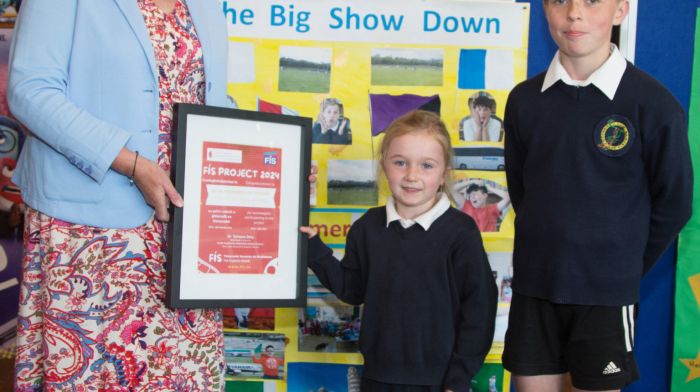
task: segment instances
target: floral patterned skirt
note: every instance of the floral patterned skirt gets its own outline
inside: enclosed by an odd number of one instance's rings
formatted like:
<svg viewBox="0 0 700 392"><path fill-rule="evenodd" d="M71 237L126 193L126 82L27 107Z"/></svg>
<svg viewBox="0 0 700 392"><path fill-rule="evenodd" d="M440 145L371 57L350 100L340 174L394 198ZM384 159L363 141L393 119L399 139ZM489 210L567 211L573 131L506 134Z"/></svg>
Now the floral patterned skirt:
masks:
<svg viewBox="0 0 700 392"><path fill-rule="evenodd" d="M171 309L165 306L165 227L153 218L142 226L132 229L105 229L68 223L28 208L24 236L25 254L23 258L18 328L15 391L221 391L225 388L221 310L216 309Z"/></svg>

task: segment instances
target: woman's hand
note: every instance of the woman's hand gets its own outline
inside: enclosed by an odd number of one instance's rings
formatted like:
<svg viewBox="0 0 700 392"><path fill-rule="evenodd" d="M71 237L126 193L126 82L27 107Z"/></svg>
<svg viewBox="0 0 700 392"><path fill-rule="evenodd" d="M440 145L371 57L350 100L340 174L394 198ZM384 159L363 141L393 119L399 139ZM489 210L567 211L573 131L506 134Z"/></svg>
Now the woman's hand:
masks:
<svg viewBox="0 0 700 392"><path fill-rule="evenodd" d="M178 207L182 207L184 204L183 200L173 185L168 174L164 171L154 162L123 147L122 149L112 164L112 169L130 178L133 176L133 180L136 185L142 194L146 203L155 209L155 214L157 219L164 222L169 220L168 208L171 203Z"/></svg>
<svg viewBox="0 0 700 392"><path fill-rule="evenodd" d="M168 209L171 203L178 207L183 207L184 203L182 198L173 185L167 173L160 168L155 162L139 156L134 173L134 182L144 196L145 202L155 209L156 218L161 221L166 222L170 219Z"/></svg>

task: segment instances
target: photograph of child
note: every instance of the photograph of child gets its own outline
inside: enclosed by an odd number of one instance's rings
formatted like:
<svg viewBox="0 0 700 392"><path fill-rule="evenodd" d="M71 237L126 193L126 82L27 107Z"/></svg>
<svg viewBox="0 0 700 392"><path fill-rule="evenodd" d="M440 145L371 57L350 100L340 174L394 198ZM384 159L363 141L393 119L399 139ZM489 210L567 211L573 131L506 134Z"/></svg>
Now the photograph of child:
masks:
<svg viewBox="0 0 700 392"><path fill-rule="evenodd" d="M280 368L284 366L284 357L278 357L275 353L275 349L273 345L267 344L264 349L258 356L259 347L251 351L251 359L253 363L261 364L263 371L263 379L281 379Z"/></svg>
<svg viewBox="0 0 700 392"><path fill-rule="evenodd" d="M337 98L325 98L321 103L317 120L314 124L312 130L312 143L323 144L352 144L352 136L350 126L350 120L344 116L344 110L343 105Z"/></svg>
<svg viewBox="0 0 700 392"><path fill-rule="evenodd" d="M499 230L501 220L507 211L510 205L510 199L507 190L500 187L491 181L480 179L461 179L454 184L452 190L452 195L461 211L466 213L473 218L481 232L495 232Z"/></svg>
<svg viewBox="0 0 700 392"><path fill-rule="evenodd" d="M299 344L298 351L303 352L338 352L359 353L358 345L361 322L361 307L349 305L342 303L328 304L314 300L315 304L310 304L306 309L299 309Z"/></svg>
<svg viewBox="0 0 700 392"><path fill-rule="evenodd" d="M468 100L468 105L470 114L461 120L459 126L459 139L465 141L488 141L497 142L502 140L502 134L503 124L502 120L495 115L496 107L496 102L492 95L485 91L480 91L472 95Z"/></svg>
<svg viewBox="0 0 700 392"><path fill-rule="evenodd" d="M287 339L284 334L276 334L233 332L224 332L224 351L227 377L231 378L284 379L285 346Z"/></svg>

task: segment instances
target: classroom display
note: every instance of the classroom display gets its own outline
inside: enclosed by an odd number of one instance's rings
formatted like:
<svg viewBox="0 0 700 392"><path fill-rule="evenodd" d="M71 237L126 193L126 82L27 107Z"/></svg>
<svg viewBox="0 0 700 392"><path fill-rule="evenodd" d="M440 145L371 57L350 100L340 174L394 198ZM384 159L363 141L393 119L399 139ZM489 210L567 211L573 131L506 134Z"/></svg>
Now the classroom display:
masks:
<svg viewBox="0 0 700 392"><path fill-rule="evenodd" d="M501 391L509 389L509 377L500 364L511 296L513 217L504 171L502 115L509 90L526 77L529 5L520 3L440 1L319 1L290 4L250 1L221 1L229 26L229 97L239 108L310 117L314 122L312 138L312 163L318 170L318 180L312 187L310 223L339 259L343 255L346 236L351 224L369 208L383 204L390 193L384 178L378 176L374 159L387 125L395 118L417 108L439 113L449 130L455 152L452 193L459 209L472 216L480 228L500 297L493 346L482 371L472 380L472 391ZM340 302L309 270L307 307L298 309L280 308L267 310L265 321L257 316L261 309L235 309L235 316L228 316L226 349L228 376L234 386L269 391L357 391L362 371L362 358L357 349L362 320L362 308ZM266 371L257 361L264 357L278 372Z"/></svg>

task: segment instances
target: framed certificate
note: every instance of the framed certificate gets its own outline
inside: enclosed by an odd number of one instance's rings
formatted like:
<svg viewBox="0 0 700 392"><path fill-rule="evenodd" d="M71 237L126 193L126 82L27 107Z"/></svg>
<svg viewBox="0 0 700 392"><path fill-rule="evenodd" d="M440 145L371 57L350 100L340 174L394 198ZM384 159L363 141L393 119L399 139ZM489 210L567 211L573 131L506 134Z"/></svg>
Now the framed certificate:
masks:
<svg viewBox="0 0 700 392"><path fill-rule="evenodd" d="M298 230L299 226L308 225L310 156L311 152L311 119L307 118L197 105L179 104L177 108L177 131L173 145L173 172L175 186L185 200L184 208L175 208L171 216L168 235L167 302L170 307L304 307L306 296L306 236Z"/></svg>

